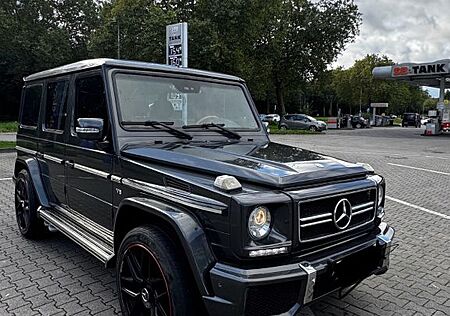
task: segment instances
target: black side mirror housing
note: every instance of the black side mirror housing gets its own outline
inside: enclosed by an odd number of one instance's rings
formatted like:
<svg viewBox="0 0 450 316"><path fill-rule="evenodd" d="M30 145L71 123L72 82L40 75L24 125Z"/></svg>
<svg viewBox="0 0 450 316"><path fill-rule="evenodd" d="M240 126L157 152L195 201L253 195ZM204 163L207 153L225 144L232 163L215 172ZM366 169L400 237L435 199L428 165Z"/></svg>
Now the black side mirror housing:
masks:
<svg viewBox="0 0 450 316"><path fill-rule="evenodd" d="M87 140L101 140L103 136L103 129L104 123L103 119L97 118L79 118L77 121L77 126L75 130L79 138Z"/></svg>

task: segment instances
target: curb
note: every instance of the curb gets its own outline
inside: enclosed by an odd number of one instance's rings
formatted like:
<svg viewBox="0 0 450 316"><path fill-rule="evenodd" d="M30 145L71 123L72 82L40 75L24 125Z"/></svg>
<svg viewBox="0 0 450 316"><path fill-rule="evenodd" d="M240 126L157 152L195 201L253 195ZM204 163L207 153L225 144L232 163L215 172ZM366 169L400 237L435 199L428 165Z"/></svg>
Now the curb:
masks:
<svg viewBox="0 0 450 316"><path fill-rule="evenodd" d="M14 148L0 148L0 154L5 153L11 153L16 152L16 149Z"/></svg>

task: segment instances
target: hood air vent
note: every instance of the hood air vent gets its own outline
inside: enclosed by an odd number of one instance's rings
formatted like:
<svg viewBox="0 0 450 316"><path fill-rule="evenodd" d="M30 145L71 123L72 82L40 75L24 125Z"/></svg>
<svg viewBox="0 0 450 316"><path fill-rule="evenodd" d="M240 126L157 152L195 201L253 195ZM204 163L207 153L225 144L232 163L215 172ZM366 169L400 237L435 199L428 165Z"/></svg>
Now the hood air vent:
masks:
<svg viewBox="0 0 450 316"><path fill-rule="evenodd" d="M166 187L170 187L171 188L188 192L191 192L191 189L189 185L177 180L168 178L165 178L165 183Z"/></svg>

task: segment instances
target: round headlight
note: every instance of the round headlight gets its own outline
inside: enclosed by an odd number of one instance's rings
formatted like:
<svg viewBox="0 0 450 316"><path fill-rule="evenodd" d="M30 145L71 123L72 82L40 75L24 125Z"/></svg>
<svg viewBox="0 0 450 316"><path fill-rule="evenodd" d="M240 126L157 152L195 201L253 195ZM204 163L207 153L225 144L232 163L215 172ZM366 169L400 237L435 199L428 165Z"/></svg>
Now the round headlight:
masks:
<svg viewBox="0 0 450 316"><path fill-rule="evenodd" d="M384 191L383 186L379 185L381 186L378 186L378 195L377 202L378 200L378 205L379 207L382 203L384 198Z"/></svg>
<svg viewBox="0 0 450 316"><path fill-rule="evenodd" d="M271 227L271 216L269 211L266 207L262 206L258 206L251 212L249 217L248 224L248 230L251 237L255 239L261 239L265 237L269 234Z"/></svg>

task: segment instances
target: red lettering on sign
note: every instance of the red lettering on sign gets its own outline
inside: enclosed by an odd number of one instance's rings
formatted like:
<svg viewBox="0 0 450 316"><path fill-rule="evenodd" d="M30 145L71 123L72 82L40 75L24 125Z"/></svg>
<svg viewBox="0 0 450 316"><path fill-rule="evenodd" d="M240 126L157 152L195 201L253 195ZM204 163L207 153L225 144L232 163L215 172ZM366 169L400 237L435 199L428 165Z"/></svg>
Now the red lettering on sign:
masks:
<svg viewBox="0 0 450 316"><path fill-rule="evenodd" d="M393 76L397 76L408 75L409 71L409 67L407 66L398 66L393 68Z"/></svg>

